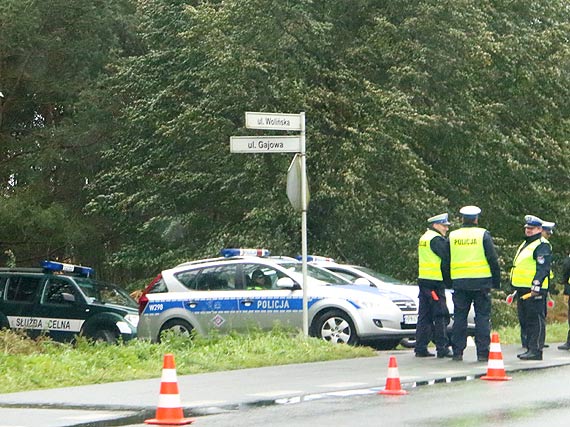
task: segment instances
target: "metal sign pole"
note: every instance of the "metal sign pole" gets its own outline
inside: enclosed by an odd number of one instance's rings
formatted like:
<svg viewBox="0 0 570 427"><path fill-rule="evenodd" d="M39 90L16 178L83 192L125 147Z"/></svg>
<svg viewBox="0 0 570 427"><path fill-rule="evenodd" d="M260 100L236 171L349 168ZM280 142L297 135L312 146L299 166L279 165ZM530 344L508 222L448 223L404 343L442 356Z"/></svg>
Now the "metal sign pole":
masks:
<svg viewBox="0 0 570 427"><path fill-rule="evenodd" d="M294 131L300 131L300 136L230 136L230 152L235 153L273 153L294 152L300 156L300 204L299 200L297 163L293 160L287 179L287 195L294 209L302 211L302 261L303 299L302 303L303 319L303 331L305 336L309 336L308 313L308 289L307 266L307 220L308 194L306 168L305 113L295 114L283 113L245 112L245 118L246 128Z"/></svg>
<svg viewBox="0 0 570 427"><path fill-rule="evenodd" d="M309 333L308 320L308 291L307 268L307 191L306 168L306 152L305 129L305 112L300 112L301 122L301 195L302 217L302 264L303 286L303 331L305 336L308 337Z"/></svg>

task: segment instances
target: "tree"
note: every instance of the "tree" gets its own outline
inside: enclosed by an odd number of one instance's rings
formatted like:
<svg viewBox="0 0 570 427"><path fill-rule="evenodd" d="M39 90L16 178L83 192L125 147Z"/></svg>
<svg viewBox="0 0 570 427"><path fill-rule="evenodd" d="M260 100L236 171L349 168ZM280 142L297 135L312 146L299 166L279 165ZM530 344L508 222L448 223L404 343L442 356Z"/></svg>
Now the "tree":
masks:
<svg viewBox="0 0 570 427"><path fill-rule="evenodd" d="M97 236L97 221L83 219L82 209L85 203L83 188L98 169L99 146L103 143L103 128L92 129L87 121L90 117L89 106L80 104L80 94L92 88L110 59L125 50L133 49L136 45L129 28L133 10L128 0L81 0L72 2L60 0L45 2L33 0L5 0L0 6L0 88L5 96L0 107L0 174L3 201L0 205L3 220L0 226L3 250L11 250L19 264L27 265L45 257L80 260L84 262L103 260L93 247L101 248L101 242Z"/></svg>

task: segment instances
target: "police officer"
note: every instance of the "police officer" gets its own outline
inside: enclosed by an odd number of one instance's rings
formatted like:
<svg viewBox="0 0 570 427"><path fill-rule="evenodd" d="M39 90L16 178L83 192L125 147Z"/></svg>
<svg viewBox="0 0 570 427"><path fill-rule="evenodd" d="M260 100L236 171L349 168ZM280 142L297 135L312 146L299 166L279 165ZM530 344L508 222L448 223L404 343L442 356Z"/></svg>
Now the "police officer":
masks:
<svg viewBox="0 0 570 427"><path fill-rule="evenodd" d="M416 357L432 357L436 355L428 351L427 346L432 339L436 343L437 358L451 357L451 352L448 347L447 328L449 321L449 313L446 302L445 287L451 287L449 272L449 243L445 236L449 228L448 214L444 213L427 219L429 227L419 240L418 251L419 314L416 329L416 338L415 353Z"/></svg>
<svg viewBox="0 0 570 427"><path fill-rule="evenodd" d="M542 237L546 239L550 246L552 252L553 248L552 243L549 241L554 233L554 229L556 225L554 222L547 221L543 221L542 230ZM556 288L554 282L554 274L553 269L554 261L554 257L553 255L551 263L550 273L547 279L548 283L547 286L549 295L556 295L560 292ZM548 300L550 299L547 295L547 298L544 298L544 304L545 318L547 317L548 305ZM543 336L542 348L547 348L550 346L544 343L544 338Z"/></svg>
<svg viewBox="0 0 570 427"><path fill-rule="evenodd" d="M263 290L271 288L271 283L268 277L267 278L261 269L257 269L252 272L251 277L251 283L247 287L248 290Z"/></svg>
<svg viewBox="0 0 570 427"><path fill-rule="evenodd" d="M562 282L564 285L564 289L563 294L569 296L568 303L568 319L569 329L566 342L563 344L557 347L560 350L570 350L570 282L569 284L570 276L570 256L566 257L562 264Z"/></svg>
<svg viewBox="0 0 570 427"><path fill-rule="evenodd" d="M542 346L545 334L545 318L544 303L548 290L548 281L552 252L550 245L547 240L542 237L542 227L543 221L538 217L528 214L525 218L525 239L518 248L514 259L510 277L511 285L517 292L517 308L521 329L526 330L527 351L518 355L520 360L542 360Z"/></svg>
<svg viewBox="0 0 570 427"><path fill-rule="evenodd" d="M555 224L554 222L542 221L542 236L547 242L550 246L552 252L552 245L549 240L552 235L554 231ZM527 338L527 334L525 322L521 315L517 304L517 312L520 326L521 338L521 342L522 346L528 350ZM555 293L554 287L552 281L553 277L552 264L551 266L550 273L546 280L548 282L547 286L548 292ZM547 303L548 298L544 298L543 303L544 313L546 319L547 313ZM541 347L546 348L550 346L544 343L545 335L542 340Z"/></svg>
<svg viewBox="0 0 570 427"><path fill-rule="evenodd" d="M500 288L500 270L497 253L490 233L485 229L478 226L478 221L481 210L478 206L466 206L460 209L463 220L462 226L458 229L451 232L449 236L450 250L450 273L454 292L453 296L454 308L454 321L452 329L452 336L453 360L459 361L463 360L463 353L466 346L467 336L467 316L473 303L475 311L475 341L478 361L488 361L490 341L491 288Z"/></svg>

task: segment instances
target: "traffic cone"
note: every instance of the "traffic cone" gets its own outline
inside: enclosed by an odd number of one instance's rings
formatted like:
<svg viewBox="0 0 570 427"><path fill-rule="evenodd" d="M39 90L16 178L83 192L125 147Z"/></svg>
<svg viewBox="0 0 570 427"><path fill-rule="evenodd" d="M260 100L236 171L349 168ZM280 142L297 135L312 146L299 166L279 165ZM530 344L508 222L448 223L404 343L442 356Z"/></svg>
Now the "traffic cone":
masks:
<svg viewBox="0 0 570 427"><path fill-rule="evenodd" d="M401 389L401 385L398 370L397 362L395 356L390 356L387 376L385 389L378 392L379 394L388 395L404 395L408 393L407 391Z"/></svg>
<svg viewBox="0 0 570 427"><path fill-rule="evenodd" d="M173 354L165 354L164 357L158 406L156 412L156 418L152 419L148 419L144 421L146 424L169 425L183 425L190 424L196 420L192 418L184 418L178 387L174 356Z"/></svg>
<svg viewBox="0 0 570 427"><path fill-rule="evenodd" d="M491 337L491 341L489 355L488 364L487 375L480 377L484 380L501 381L511 380L511 377L506 376L499 339L498 333L494 332Z"/></svg>

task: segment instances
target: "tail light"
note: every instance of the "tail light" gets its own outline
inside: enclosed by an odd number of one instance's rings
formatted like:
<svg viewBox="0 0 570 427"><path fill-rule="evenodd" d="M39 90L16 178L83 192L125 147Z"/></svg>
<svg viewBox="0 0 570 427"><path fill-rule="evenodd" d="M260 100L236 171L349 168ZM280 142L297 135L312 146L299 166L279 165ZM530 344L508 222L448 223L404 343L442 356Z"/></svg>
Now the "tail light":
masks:
<svg viewBox="0 0 570 427"><path fill-rule="evenodd" d="M152 293L153 288L162 280L162 275L158 274L144 290L142 294L138 300L139 307L138 308L139 315L141 315L146 307L149 301L146 295L149 293Z"/></svg>

